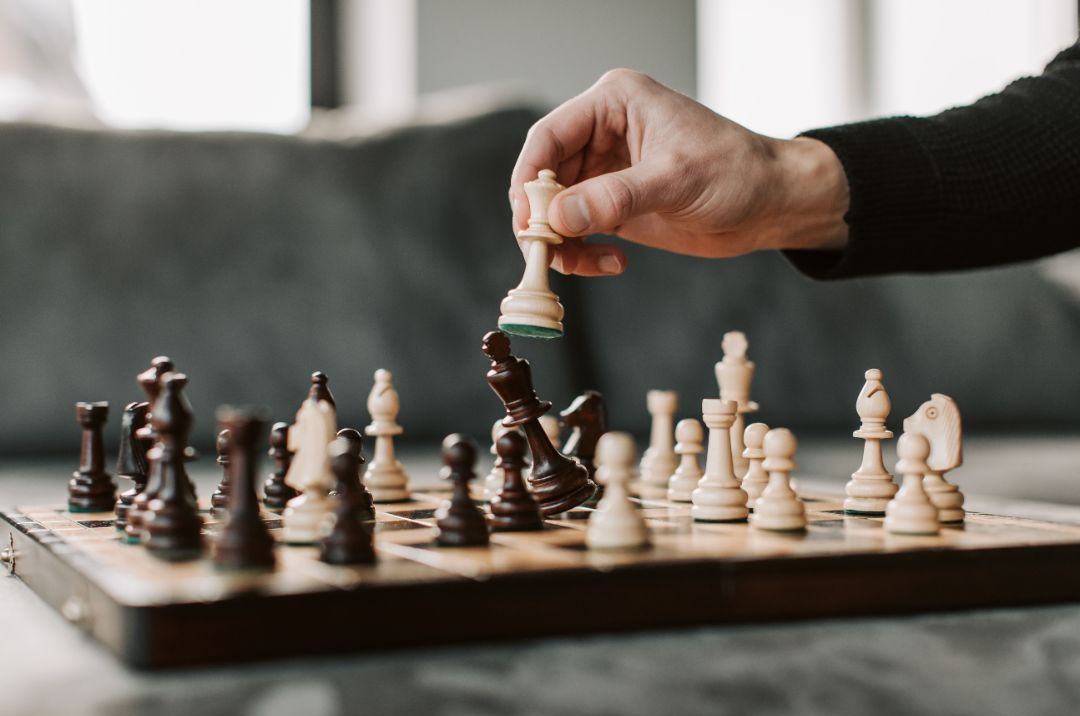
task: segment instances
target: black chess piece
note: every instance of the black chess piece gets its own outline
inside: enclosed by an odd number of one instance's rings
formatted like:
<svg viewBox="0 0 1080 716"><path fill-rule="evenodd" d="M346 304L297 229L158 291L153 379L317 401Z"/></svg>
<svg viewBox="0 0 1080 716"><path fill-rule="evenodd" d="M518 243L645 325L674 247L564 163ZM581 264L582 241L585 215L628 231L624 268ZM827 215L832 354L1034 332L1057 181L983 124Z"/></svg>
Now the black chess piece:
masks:
<svg viewBox="0 0 1080 716"><path fill-rule="evenodd" d="M225 492L227 499L227 518L213 545L213 561L217 567L227 569L271 569L275 566L274 540L261 516L255 485L258 447L266 422L258 411L223 407L218 411L219 433L218 447L227 449L228 488Z"/></svg>
<svg viewBox="0 0 1080 716"><path fill-rule="evenodd" d="M476 446L466 435L452 434L445 438L442 444L443 467L439 476L452 482L453 492L451 498L443 503L435 513L437 530L436 541L440 546L456 547L488 545L489 541L488 527L484 514L471 499L469 492L469 481L475 477L474 468L477 456Z"/></svg>
<svg viewBox="0 0 1080 716"><path fill-rule="evenodd" d="M123 531L127 523L127 515L136 496L145 489L148 475L147 456L147 447L137 434L145 425L150 404L143 402L132 402L125 407L121 422L121 433L117 464L115 472L117 476L131 480L134 484L131 488L120 493L115 504L115 528Z"/></svg>
<svg viewBox="0 0 1080 716"><path fill-rule="evenodd" d="M486 380L505 405L507 415L502 424L509 426L521 426L528 442L532 458L532 471L529 484L544 516L564 512L584 503L596 492L596 484L590 478L587 470L577 460L564 456L553 447L538 419L551 409L551 402L540 400L534 391L529 362L511 355L509 338L502 331L491 331L484 336L482 350L491 361L491 368L486 375Z"/></svg>
<svg viewBox="0 0 1080 716"><path fill-rule="evenodd" d="M587 390L573 400L567 408L560 412L560 426L571 429L571 434L563 446L563 451L567 456L574 457L588 470L590 478L594 478L596 469L594 459L596 446L600 438L607 430L606 404L602 394L594 390Z"/></svg>
<svg viewBox="0 0 1080 716"><path fill-rule="evenodd" d="M362 456L363 448L362 434L357 430L352 428L343 428L337 432L337 437L345 439L348 443L353 453L358 459L358 467L354 482L358 495L358 501L367 515L364 519L375 519L375 511L373 495L363 483L362 477L361 466L366 462ZM341 488L340 477L338 483L330 495L340 494Z"/></svg>
<svg viewBox="0 0 1080 716"><path fill-rule="evenodd" d="M273 463L272 471L264 484L264 507L271 512L279 513L284 510L289 500L298 496L300 492L284 482L290 465L293 453L289 451L287 446L289 425L283 422L277 422L272 427L270 433L268 454Z"/></svg>
<svg viewBox="0 0 1080 716"><path fill-rule="evenodd" d="M152 553L166 560L175 561L198 558L202 547L202 522L189 488L189 480L185 466L185 453L193 422L192 410L183 392L188 380L184 374L168 373L163 378L163 389L151 411L151 422L157 443L151 453L151 461L159 465L160 481L156 496L149 502L144 517L145 545Z"/></svg>
<svg viewBox="0 0 1080 716"><path fill-rule="evenodd" d="M349 437L340 435L329 446L332 469L337 480L337 493L333 524L328 534L320 541L319 559L330 564L372 564L377 560L373 545L374 511L363 497L359 474L364 459L355 442Z"/></svg>
<svg viewBox="0 0 1080 716"><path fill-rule="evenodd" d="M144 525L144 517L148 504L155 498L160 485L160 469L149 457L156 443L152 421L152 410L161 391L163 376L174 370L175 363L167 356L157 356L151 360L150 367L136 376L136 381L147 397L148 409L145 425L137 431L136 436L148 455L148 475L145 487L134 498L126 516L125 541L129 543L136 543L140 541Z"/></svg>
<svg viewBox="0 0 1080 716"><path fill-rule="evenodd" d="M496 443L496 450L504 476L504 481L499 491L492 500L490 506L491 513L490 523L493 530L506 531L531 531L543 529L543 517L537 502L530 492L522 475L527 447L526 439L518 431L510 431L499 437Z"/></svg>
<svg viewBox="0 0 1080 716"><path fill-rule="evenodd" d="M336 408L336 403L328 386L328 376L321 371L317 371L312 374L311 379L312 384L308 395L308 399L317 401L322 400L328 402L332 406Z"/></svg>
<svg viewBox="0 0 1080 716"><path fill-rule="evenodd" d="M216 451L216 463L222 468L222 475L217 487L211 496L211 509L213 514L224 511L229 503L230 477L230 454L232 450L232 440L229 428L224 428L218 434L215 445Z"/></svg>
<svg viewBox="0 0 1080 716"><path fill-rule="evenodd" d="M108 414L108 402L78 402L76 406L76 418L82 430L79 468L73 474L68 486L68 511L73 512L107 512L112 510L116 501L116 485L111 476L105 471L104 462L103 430Z"/></svg>

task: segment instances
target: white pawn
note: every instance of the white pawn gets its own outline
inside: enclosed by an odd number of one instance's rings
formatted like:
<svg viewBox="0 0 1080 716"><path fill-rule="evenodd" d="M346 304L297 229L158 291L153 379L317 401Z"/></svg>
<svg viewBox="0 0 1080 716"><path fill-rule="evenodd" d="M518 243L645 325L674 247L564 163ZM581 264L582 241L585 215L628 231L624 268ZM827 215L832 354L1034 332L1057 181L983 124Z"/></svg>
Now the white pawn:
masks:
<svg viewBox="0 0 1080 716"><path fill-rule="evenodd" d="M722 341L723 359L715 364L714 369L719 388L719 397L724 400L734 400L737 405L737 415L731 432L733 463L736 476L742 478L748 469L748 464L744 455L744 436L745 414L756 412L759 408L758 404L750 399L750 390L756 364L747 359L748 342L744 333L740 331L731 331L724 334Z"/></svg>
<svg viewBox="0 0 1080 716"><path fill-rule="evenodd" d="M554 416L550 415L541 415L538 420L543 430L549 441L556 450L560 449L561 445L561 430L558 419Z"/></svg>
<svg viewBox="0 0 1080 716"><path fill-rule="evenodd" d="M923 434L904 432L898 441L897 448L898 461L895 470L903 477L901 488L887 506L884 524L886 530L891 533L909 535L936 535L940 530L938 510L924 489L923 478L928 471L927 459L930 454L930 443Z"/></svg>
<svg viewBox="0 0 1080 716"><path fill-rule="evenodd" d="M669 480L678 464L678 458L674 450L673 428L678 396L675 391L651 390L647 394L647 409L652 417L649 447L644 452L640 465L640 479L638 490L641 496L648 499L663 499L667 494Z"/></svg>
<svg viewBox="0 0 1080 716"><path fill-rule="evenodd" d="M285 483L302 493L288 501L282 515L282 539L288 544L313 544L319 541L332 520L334 504L328 495L335 481L330 465L328 446L336 437L336 412L329 402L322 400L305 400L296 414L295 423L289 429L287 440L288 448L294 455L285 478Z"/></svg>
<svg viewBox="0 0 1080 716"><path fill-rule="evenodd" d="M769 430L769 425L760 422L749 425L744 432L744 443L746 447L742 456L747 459L747 470L742 480L741 486L748 496L748 508L753 511L755 502L762 493L769 482L769 476L762 464L765 454L762 448L764 439Z"/></svg>
<svg viewBox="0 0 1080 716"><path fill-rule="evenodd" d="M893 438L893 433L886 428L885 422L891 410L891 402L882 382L882 373L878 368L865 371L866 381L857 399L856 410L862 421L860 428L852 436L865 440L862 463L845 487L847 498L844 503L844 510L849 513L882 516L887 503L896 493L897 487L892 480L892 476L884 467L881 440Z"/></svg>
<svg viewBox="0 0 1080 716"><path fill-rule="evenodd" d="M681 456L680 464L670 478L667 495L668 499L675 502L691 502L693 492L703 474L697 457L703 450L704 432L700 422L694 419L683 419L677 424L675 430L676 443L674 449L675 453Z"/></svg>
<svg viewBox="0 0 1080 716"><path fill-rule="evenodd" d="M794 457L798 443L791 431L785 428L768 430L764 437L764 459L761 467L769 473L769 481L761 496L755 501L753 514L750 518L751 524L758 529L777 531L804 530L807 524L805 506L792 489L790 483L790 474L796 467Z"/></svg>
<svg viewBox="0 0 1080 716"><path fill-rule="evenodd" d="M380 503L404 501L410 499L409 481L403 466L396 458L394 447L394 437L402 433L403 429L396 421L400 408L399 396L392 383L392 375L389 370L379 369L374 374L375 383L367 399L367 409L373 420L365 429L365 434L375 437L374 454L362 480L372 494L374 501Z"/></svg>
<svg viewBox="0 0 1080 716"><path fill-rule="evenodd" d="M644 520L629 498L628 483L632 475L636 451L633 439L627 432L608 432L601 436L596 447L597 478L605 485L604 494L589 519L586 532L586 545L591 549L636 549L645 547L650 543L648 529Z"/></svg>
<svg viewBox="0 0 1080 716"><path fill-rule="evenodd" d="M703 399L702 404L703 420L709 431L705 473L692 494L692 516L696 521L717 522L745 521L748 514L747 497L734 473L732 460L730 430L735 420L737 406L734 401L715 399Z"/></svg>
<svg viewBox="0 0 1080 716"><path fill-rule="evenodd" d="M496 456L491 470L485 478L483 488L483 500L489 503L500 490L504 482L504 473L499 458L497 457L496 444L499 438L517 428L503 425L502 419L497 419L493 425L491 433L492 444L489 453Z"/></svg>

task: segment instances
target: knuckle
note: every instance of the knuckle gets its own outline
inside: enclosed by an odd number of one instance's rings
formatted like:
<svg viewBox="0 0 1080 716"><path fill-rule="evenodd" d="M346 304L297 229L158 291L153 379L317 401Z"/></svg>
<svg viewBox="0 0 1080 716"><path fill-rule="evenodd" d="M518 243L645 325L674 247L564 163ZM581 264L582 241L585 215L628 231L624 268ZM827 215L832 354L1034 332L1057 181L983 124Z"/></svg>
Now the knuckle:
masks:
<svg viewBox="0 0 1080 716"><path fill-rule="evenodd" d="M607 204L603 213L617 220L633 215L635 194L632 188L623 176L617 175L609 175L601 182L602 200Z"/></svg>
<svg viewBox="0 0 1080 716"><path fill-rule="evenodd" d="M626 68L616 68L608 71L600 78L600 83L607 84L614 84L628 86L641 85L653 82L652 78L642 72Z"/></svg>

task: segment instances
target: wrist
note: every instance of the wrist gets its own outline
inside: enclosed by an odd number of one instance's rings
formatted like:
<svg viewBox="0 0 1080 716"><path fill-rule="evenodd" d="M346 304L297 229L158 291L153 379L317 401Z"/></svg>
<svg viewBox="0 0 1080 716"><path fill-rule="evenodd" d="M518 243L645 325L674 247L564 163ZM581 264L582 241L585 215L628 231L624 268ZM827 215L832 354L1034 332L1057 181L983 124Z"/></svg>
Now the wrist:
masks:
<svg viewBox="0 0 1080 716"><path fill-rule="evenodd" d="M782 250L794 249L832 251L844 250L848 239L848 227L844 219L849 203L849 191L846 174L838 158L827 144L807 137L799 137L791 140L776 140L776 147L775 232L770 243L772 248Z"/></svg>

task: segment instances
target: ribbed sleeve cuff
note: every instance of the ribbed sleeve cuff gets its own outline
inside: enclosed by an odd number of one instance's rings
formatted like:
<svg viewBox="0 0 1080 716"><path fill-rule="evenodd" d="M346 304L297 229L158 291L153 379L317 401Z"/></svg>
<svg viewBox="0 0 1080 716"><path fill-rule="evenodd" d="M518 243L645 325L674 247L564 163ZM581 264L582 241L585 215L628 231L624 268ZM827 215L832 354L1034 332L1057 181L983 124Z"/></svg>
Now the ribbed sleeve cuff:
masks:
<svg viewBox="0 0 1080 716"><path fill-rule="evenodd" d="M826 143L838 157L845 171L849 187L850 203L845 219L849 227L849 242L843 252L785 251L785 256L802 273L816 279L834 279L920 269L939 238L942 214L942 182L934 160L912 131L919 118L897 117L813 130L800 134Z"/></svg>

